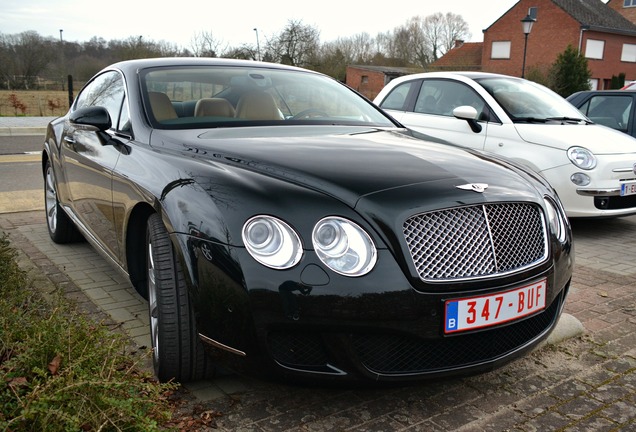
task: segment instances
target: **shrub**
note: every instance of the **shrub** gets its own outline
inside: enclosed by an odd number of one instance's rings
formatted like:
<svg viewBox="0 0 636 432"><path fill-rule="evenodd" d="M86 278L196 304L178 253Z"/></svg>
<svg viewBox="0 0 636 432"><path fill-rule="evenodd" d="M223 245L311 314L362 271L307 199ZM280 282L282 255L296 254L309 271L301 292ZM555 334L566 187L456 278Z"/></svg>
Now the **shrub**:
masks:
<svg viewBox="0 0 636 432"><path fill-rule="evenodd" d="M80 313L60 295L45 299L41 293L31 285L26 275L15 262L16 253L10 246L7 238L4 234L0 239L0 373L0 430L15 431L100 431L138 430L145 431L161 430L159 426L170 418L168 395L176 385L158 383L152 375L139 366L140 356L131 354L126 336L111 331L105 326L95 322Z"/></svg>

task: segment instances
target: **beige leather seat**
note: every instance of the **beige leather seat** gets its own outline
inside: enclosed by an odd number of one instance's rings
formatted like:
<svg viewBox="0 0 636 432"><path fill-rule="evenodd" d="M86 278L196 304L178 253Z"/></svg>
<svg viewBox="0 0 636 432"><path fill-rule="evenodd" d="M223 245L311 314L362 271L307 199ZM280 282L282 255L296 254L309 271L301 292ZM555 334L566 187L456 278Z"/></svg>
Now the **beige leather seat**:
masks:
<svg viewBox="0 0 636 432"><path fill-rule="evenodd" d="M235 115L235 110L231 103L225 99L221 98L205 98L197 101L194 112L195 117L211 116L234 117Z"/></svg>
<svg viewBox="0 0 636 432"><path fill-rule="evenodd" d="M236 117L238 118L252 120L283 120L284 118L275 101L271 94L261 91L257 91L248 93L242 96L239 101L236 108Z"/></svg>
<svg viewBox="0 0 636 432"><path fill-rule="evenodd" d="M166 120L173 119L178 117L176 112L169 98L165 93L157 92L148 92L149 99L153 115L158 122L161 122Z"/></svg>

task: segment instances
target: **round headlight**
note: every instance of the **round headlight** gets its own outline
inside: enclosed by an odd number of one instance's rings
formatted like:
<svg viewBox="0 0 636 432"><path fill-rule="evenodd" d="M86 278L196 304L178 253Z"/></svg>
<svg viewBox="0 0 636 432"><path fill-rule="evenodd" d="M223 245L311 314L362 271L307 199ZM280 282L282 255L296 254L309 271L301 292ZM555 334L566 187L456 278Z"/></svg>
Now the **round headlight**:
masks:
<svg viewBox="0 0 636 432"><path fill-rule="evenodd" d="M597 163L596 158L593 153L586 149L582 147L571 147L567 152L569 158L572 163L581 169L590 170L595 168Z"/></svg>
<svg viewBox="0 0 636 432"><path fill-rule="evenodd" d="M548 225L550 230L559 241L563 242L565 239L566 232L564 216L559 210L556 204L550 199L544 198L544 201L546 206L548 221Z"/></svg>
<svg viewBox="0 0 636 432"><path fill-rule="evenodd" d="M368 273L375 265L377 258L377 253L373 242L369 235L360 227L351 221L338 217L328 217L318 222L314 228L312 235L312 239L315 250L320 260L328 267L335 272L347 276L361 276Z"/></svg>
<svg viewBox="0 0 636 432"><path fill-rule="evenodd" d="M263 265L276 269L286 269L292 267L299 262L303 252L299 236L295 232L291 227L284 222L276 218L262 215L253 217L244 224L242 232L242 239L247 249L251 256Z"/></svg>

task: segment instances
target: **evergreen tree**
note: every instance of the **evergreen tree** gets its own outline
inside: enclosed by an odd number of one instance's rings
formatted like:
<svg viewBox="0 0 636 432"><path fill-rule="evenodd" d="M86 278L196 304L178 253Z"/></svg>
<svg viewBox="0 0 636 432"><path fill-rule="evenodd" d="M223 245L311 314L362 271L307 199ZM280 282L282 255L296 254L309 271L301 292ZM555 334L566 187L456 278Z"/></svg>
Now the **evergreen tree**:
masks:
<svg viewBox="0 0 636 432"><path fill-rule="evenodd" d="M587 59L576 49L569 44L565 51L557 56L556 61L552 64L550 73L552 85L551 88L564 98L578 91L586 90L590 90L590 79L592 75L589 69Z"/></svg>

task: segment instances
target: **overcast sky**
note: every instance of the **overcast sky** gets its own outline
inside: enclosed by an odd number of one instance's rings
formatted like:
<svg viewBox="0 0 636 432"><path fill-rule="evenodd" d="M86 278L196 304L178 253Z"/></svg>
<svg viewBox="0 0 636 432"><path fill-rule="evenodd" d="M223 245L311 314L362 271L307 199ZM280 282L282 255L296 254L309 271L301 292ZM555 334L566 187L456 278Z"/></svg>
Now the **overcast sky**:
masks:
<svg viewBox="0 0 636 432"><path fill-rule="evenodd" d="M132 36L172 43L184 48L190 48L195 33L210 32L215 38L235 47L245 44L255 45L257 32L261 44L284 29L289 20L296 20L319 29L321 42L327 42L365 32L373 37L382 32L390 31L418 15L424 17L439 12L460 14L470 27L473 42L483 41L483 30L516 4L518 0L472 0L434 1L394 0L386 2L360 2L337 0L302 1L294 0L265 1L247 0L189 0L167 1L111 0L102 2L71 0L2 0L0 11L0 34L15 34L34 29L40 36L60 38L60 28L65 41L85 42L96 36L108 40L122 40Z"/></svg>

